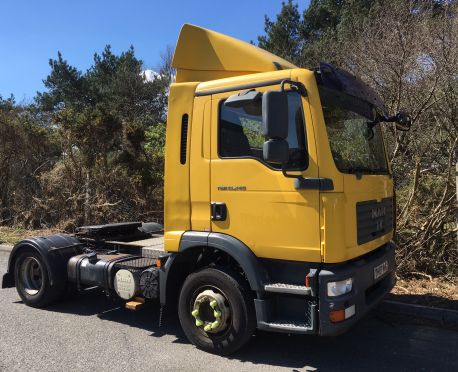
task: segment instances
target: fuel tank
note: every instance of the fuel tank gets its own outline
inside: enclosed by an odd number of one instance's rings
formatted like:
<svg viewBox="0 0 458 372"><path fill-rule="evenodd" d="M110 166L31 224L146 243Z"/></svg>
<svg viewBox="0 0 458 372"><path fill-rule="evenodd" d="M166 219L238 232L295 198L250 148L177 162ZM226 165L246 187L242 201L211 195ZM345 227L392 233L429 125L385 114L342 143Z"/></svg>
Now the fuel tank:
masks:
<svg viewBox="0 0 458 372"><path fill-rule="evenodd" d="M119 262L126 261L134 256L127 254L97 254L93 251L92 253L79 255L72 257L68 262L67 269L69 282L70 281L77 284L77 286L96 286L108 289L112 289L113 278L115 274L115 264Z"/></svg>
<svg viewBox="0 0 458 372"><path fill-rule="evenodd" d="M155 266L155 258L140 257L127 254L103 254L95 252L78 255L71 258L68 263L67 267L68 275L68 280L76 284L78 288L89 286L95 286L103 288L107 290L114 290L118 296L125 300L129 300L135 296L139 295L149 299L157 298L159 287L159 268Z"/></svg>

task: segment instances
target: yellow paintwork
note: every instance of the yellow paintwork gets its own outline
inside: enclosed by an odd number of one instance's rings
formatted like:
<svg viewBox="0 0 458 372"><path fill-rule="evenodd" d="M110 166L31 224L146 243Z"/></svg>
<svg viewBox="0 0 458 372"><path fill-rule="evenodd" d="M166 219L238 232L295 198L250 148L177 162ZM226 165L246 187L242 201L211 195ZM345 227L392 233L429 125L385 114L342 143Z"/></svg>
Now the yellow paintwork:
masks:
<svg viewBox="0 0 458 372"><path fill-rule="evenodd" d="M377 199L379 202L382 198L392 196L392 181L388 176L374 175L365 175L358 181L354 175L344 175L344 181L345 185L343 193L331 192L321 193L321 233L323 262L332 263L343 262L367 253L391 240L393 236L392 232L361 245L357 245L356 208L356 202Z"/></svg>
<svg viewBox="0 0 458 372"><path fill-rule="evenodd" d="M196 97L193 126L193 131L195 135L191 138L191 154L190 158L191 176L190 180L191 200L191 229L197 231L210 231L210 140L211 110L211 96L204 96L202 97Z"/></svg>
<svg viewBox="0 0 458 372"><path fill-rule="evenodd" d="M331 151L317 86L314 79L308 89L310 105L315 131L315 137L317 152L317 157L319 161L319 177L333 179L334 188L333 192L322 192L320 199L321 206L320 213L321 250L323 262L332 263L343 262L364 254L378 247L392 239L392 233L387 234L372 241L359 246L356 237L356 202L377 199L392 196L393 192L393 182L389 176L375 175L365 175L358 181L355 175L341 173L337 168L334 162Z"/></svg>
<svg viewBox="0 0 458 372"><path fill-rule="evenodd" d="M356 243L356 202L375 199L379 200L392 195L393 183L389 176L364 175L359 181L354 175L343 174L337 170L331 152L315 78L312 71L299 68L251 45L214 32L186 24L181 32L172 65L177 69L177 83L172 84L169 99L166 146L165 193L165 250L177 252L182 234L186 231L214 231L231 235L243 242L259 257L299 261L336 263L346 261L373 250L393 238L391 233L362 245ZM334 191L320 192L316 190L296 190L292 179L284 177L281 172L270 168L256 159L220 159L217 151L219 105L222 100L237 92L237 87L252 84L264 84L286 78L299 81L305 85L308 95L302 99L309 157L309 167L301 173L305 177L320 177L333 179ZM181 119L184 112L189 114L187 163L180 165ZM226 221L210 221L210 205L211 201L227 203L228 215ZM220 191L217 186L245 186L247 191ZM255 88L260 91L278 90L278 84ZM289 69L277 71L273 61ZM221 94L217 90L231 90Z"/></svg>
<svg viewBox="0 0 458 372"><path fill-rule="evenodd" d="M278 64L281 68L286 69L297 67L285 60L253 45L213 31L202 28L190 24L186 24L182 27L175 51L172 64L177 70L176 82L197 81L208 81L240 75L245 75L259 72L274 71L278 69L274 63Z"/></svg>
<svg viewBox="0 0 458 372"><path fill-rule="evenodd" d="M189 171L189 160L183 166L180 162L181 125L183 114L189 114L188 141L188 149L192 132L192 126L191 124L193 115L194 95L197 83L181 83L171 85L169 96L166 139L165 160L164 191L164 227L165 231L164 242L166 251L177 251L180 239L183 232L190 229L190 217L191 213L190 206Z"/></svg>
<svg viewBox="0 0 458 372"><path fill-rule="evenodd" d="M211 201L226 203L228 214L226 221L212 223L212 231L225 233L233 236L244 242L259 257L318 262L321 260L319 225L319 192L315 190L295 190L293 179L284 177L281 171L271 169L256 159L220 159L217 150L218 110L221 100L238 92L235 91L212 95L211 160ZM307 124L307 134L309 154L309 166L302 174L307 177L317 177L318 171L313 128L308 99L304 97L303 101L305 120ZM263 81L290 79L292 70L260 74ZM245 186L247 191L220 191L217 186ZM314 77L311 71L301 70L306 87ZM278 90L280 85L257 88L258 91Z"/></svg>

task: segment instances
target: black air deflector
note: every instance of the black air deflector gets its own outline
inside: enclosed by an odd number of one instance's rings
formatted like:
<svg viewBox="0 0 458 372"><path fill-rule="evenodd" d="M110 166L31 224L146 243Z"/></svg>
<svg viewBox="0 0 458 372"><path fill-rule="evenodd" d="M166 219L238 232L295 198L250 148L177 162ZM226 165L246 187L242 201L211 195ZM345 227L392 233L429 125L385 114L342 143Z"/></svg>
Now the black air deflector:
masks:
<svg viewBox="0 0 458 372"><path fill-rule="evenodd" d="M180 152L180 162L182 165L186 164L187 146L188 123L189 118L188 114L184 114L182 117L181 135Z"/></svg>
<svg viewBox="0 0 458 372"><path fill-rule="evenodd" d="M350 73L331 64L321 62L318 68L315 69L315 73L317 78L317 82L319 86L323 86L328 89L334 90L356 98L376 107L384 113L388 112L383 101L374 90L360 79Z"/></svg>

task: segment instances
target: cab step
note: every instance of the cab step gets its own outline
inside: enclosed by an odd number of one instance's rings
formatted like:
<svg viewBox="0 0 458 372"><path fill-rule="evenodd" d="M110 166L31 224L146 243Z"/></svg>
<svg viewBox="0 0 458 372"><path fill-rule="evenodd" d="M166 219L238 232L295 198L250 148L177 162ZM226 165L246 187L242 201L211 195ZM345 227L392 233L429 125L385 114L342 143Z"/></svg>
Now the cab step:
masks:
<svg viewBox="0 0 458 372"><path fill-rule="evenodd" d="M264 286L264 290L267 292L273 292L277 293L290 294L308 296L311 294L311 288L306 286L298 285L283 283L269 283Z"/></svg>
<svg viewBox="0 0 458 372"><path fill-rule="evenodd" d="M272 322L264 322L258 323L258 328L262 330L266 330L273 331L291 333L302 333L306 334L310 333L314 333L314 330L312 326L304 322L299 322L285 321L277 320Z"/></svg>

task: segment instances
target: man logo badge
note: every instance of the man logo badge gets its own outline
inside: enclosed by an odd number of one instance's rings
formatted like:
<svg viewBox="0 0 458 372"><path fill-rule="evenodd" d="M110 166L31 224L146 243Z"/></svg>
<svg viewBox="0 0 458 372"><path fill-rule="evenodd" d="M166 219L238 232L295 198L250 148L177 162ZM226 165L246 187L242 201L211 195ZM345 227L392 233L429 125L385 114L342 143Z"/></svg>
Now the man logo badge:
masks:
<svg viewBox="0 0 458 372"><path fill-rule="evenodd" d="M376 223L375 228L375 234L384 230L384 221L383 217L385 217L386 213L386 207L382 206L371 209L371 218L372 220L376 220L375 223Z"/></svg>
<svg viewBox="0 0 458 372"><path fill-rule="evenodd" d="M382 206L384 207L380 207L374 208L371 210L371 218L373 219L377 219L385 216L386 214L386 207Z"/></svg>

